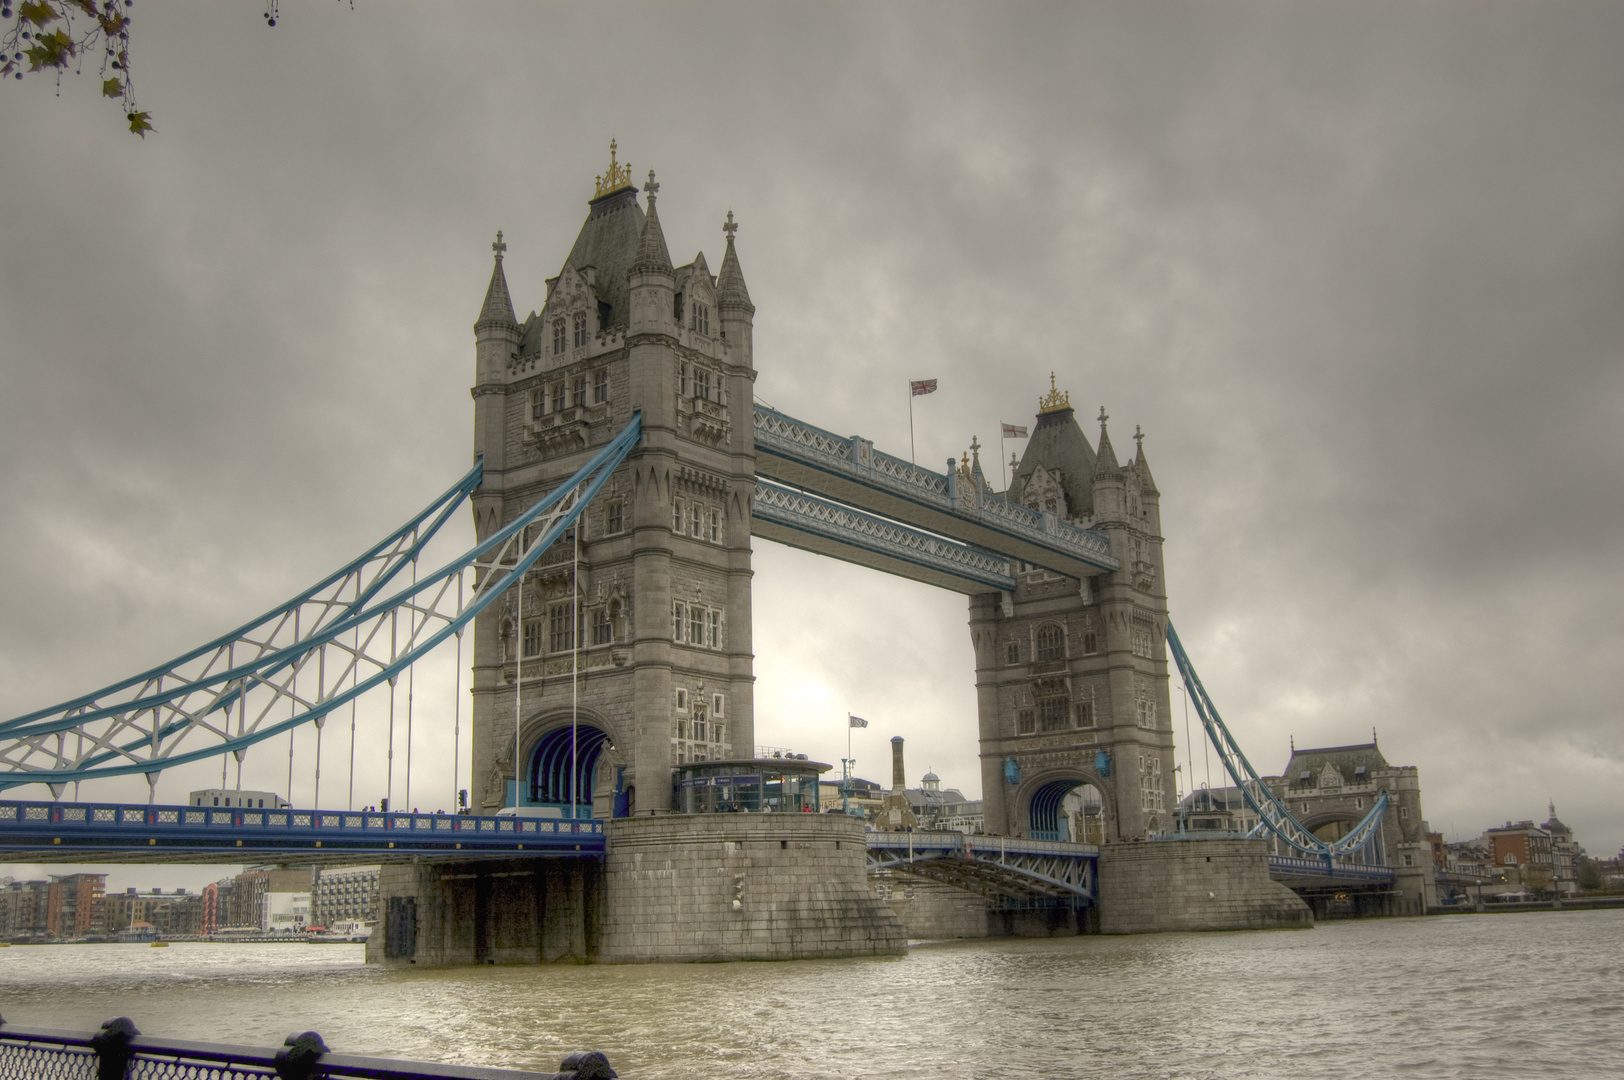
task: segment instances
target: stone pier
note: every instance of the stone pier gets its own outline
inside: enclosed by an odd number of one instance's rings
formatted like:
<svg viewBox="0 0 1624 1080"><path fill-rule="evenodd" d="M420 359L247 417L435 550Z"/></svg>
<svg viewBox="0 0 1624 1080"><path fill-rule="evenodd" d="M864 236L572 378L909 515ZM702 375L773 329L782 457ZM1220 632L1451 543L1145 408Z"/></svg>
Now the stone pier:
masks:
<svg viewBox="0 0 1624 1080"><path fill-rule="evenodd" d="M1269 877L1268 841L1243 839L1203 840L1135 841L1110 843L1101 847L1098 874L1100 932L1114 934L1148 933L1170 931L1309 928L1314 924L1311 910L1297 895Z"/></svg>
<svg viewBox="0 0 1624 1080"><path fill-rule="evenodd" d="M367 943L366 963L393 966L442 967L493 964L531 964L551 962L586 962L594 958L601 935L603 867L595 860L538 858L383 866L379 886L381 919Z"/></svg>
<svg viewBox="0 0 1624 1080"><path fill-rule="evenodd" d="M610 823L603 934L596 958L603 962L771 960L903 954L907 938L901 921L868 887L863 823L853 818L830 814L717 814L618 819Z"/></svg>

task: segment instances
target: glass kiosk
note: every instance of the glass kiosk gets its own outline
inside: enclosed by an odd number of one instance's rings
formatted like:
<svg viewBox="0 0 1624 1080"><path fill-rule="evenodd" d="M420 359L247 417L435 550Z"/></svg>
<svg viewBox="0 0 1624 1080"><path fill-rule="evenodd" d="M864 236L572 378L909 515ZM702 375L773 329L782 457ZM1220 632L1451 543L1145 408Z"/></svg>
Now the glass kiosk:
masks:
<svg viewBox="0 0 1624 1080"><path fill-rule="evenodd" d="M680 813L695 814L730 813L820 813L818 775L831 770L832 765L808 760L803 756L759 758L698 762L678 765L675 770L675 807Z"/></svg>

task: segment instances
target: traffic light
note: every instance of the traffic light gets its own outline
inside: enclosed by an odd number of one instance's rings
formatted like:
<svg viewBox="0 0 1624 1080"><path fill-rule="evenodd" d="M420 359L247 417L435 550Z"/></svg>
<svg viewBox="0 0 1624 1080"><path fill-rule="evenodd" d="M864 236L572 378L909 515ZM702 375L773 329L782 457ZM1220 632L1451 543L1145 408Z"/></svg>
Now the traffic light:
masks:
<svg viewBox="0 0 1624 1080"><path fill-rule="evenodd" d="M381 812L387 813L389 809L389 802L388 798L381 799L379 804Z"/></svg>
<svg viewBox="0 0 1624 1080"><path fill-rule="evenodd" d="M468 805L468 793L467 789L459 789L458 794L458 807L461 809L466 809Z"/></svg>

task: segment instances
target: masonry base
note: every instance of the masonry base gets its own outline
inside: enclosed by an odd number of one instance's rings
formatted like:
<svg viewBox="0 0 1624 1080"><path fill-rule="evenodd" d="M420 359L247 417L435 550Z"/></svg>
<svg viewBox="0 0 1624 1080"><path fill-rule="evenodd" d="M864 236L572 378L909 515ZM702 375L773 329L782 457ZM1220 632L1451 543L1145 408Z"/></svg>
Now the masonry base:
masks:
<svg viewBox="0 0 1624 1080"><path fill-rule="evenodd" d="M1100 932L1118 934L1210 930L1307 928L1313 925L1312 911L1297 895L1269 878L1268 841L1240 839L1202 840L1116 842L1101 847L1098 873Z"/></svg>
<svg viewBox="0 0 1624 1080"><path fill-rule="evenodd" d="M902 954L907 940L903 924L866 883L866 848L862 822L839 815L721 814L618 819L610 823L605 885L604 930L596 957L601 962L772 960Z"/></svg>

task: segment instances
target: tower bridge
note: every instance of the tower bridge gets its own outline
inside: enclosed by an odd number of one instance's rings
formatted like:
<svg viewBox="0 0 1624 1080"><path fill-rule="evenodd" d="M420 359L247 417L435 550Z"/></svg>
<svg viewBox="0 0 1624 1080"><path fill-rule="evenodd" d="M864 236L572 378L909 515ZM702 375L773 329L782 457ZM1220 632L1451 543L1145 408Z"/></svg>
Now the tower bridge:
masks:
<svg viewBox="0 0 1624 1080"><path fill-rule="evenodd" d="M451 911L477 908L479 926L518 925L491 880L462 896L459 876L431 866L500 852L506 857L596 856L600 868L573 879L577 908L597 895L605 916L591 954L617 960L842 954L901 949L901 926L862 881L869 866L934 877L971 890L1100 906L1103 927L1164 884L1218 873L1191 844L1155 841L1174 832L1169 651L1223 763L1283 847L1328 868L1368 845L1386 801L1346 835L1327 842L1301 826L1254 772L1209 701L1168 622L1158 489L1138 432L1132 458L1119 462L1102 407L1097 440L1084 437L1067 394L1052 382L1008 491L993 491L976 451L938 473L754 402L753 314L729 212L720 269L713 277L703 253L676 267L663 237L653 171L639 190L612 152L579 234L540 303L521 323L506 283L501 233L475 330L473 470L420 514L346 567L253 623L138 677L0 724L0 790L43 783L59 801L67 784L133 774L148 778L152 806L126 807L28 803L0 821L0 843L20 852L53 825L53 849L91 839L124 858L170 857L170 850L270 852L386 854L385 893L413 900L424 963L493 955L484 930L463 932ZM757 536L966 594L974 655L985 828L1003 837L996 862L981 839L911 839L865 836L858 822L787 815L678 815L672 798L687 767L747 757L755 743L750 542ZM284 822L165 820L155 794L163 770L219 759L223 775L257 745L307 724L321 723L362 694L386 692L432 649L461 645L471 627L472 814L449 817L296 811ZM1166 923L1125 920L1123 928L1297 924L1308 911L1269 880L1266 843L1250 839L1224 856L1227 914ZM475 520L475 546L424 576L417 565L441 524L466 502ZM639 923L678 910L704 913L684 942L645 939ZM1066 799L1086 791L1101 845L1074 843ZM816 905L797 891L810 865L823 875ZM1112 901L1113 859L1133 891Z"/></svg>

